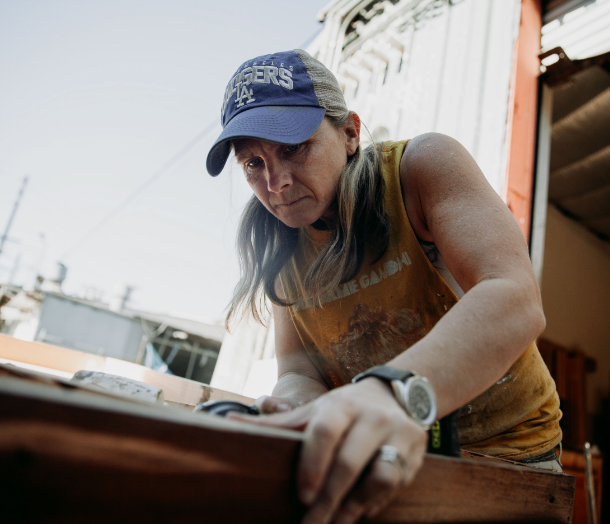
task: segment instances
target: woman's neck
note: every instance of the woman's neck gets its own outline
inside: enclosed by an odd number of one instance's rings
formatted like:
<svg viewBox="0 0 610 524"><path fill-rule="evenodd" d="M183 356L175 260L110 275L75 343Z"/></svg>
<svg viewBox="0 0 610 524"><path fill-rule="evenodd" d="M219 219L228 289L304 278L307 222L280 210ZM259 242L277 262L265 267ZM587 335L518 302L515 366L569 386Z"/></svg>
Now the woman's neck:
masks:
<svg viewBox="0 0 610 524"><path fill-rule="evenodd" d="M326 231L331 229L327 222L322 219L318 219L317 221L310 225L315 229L321 231Z"/></svg>

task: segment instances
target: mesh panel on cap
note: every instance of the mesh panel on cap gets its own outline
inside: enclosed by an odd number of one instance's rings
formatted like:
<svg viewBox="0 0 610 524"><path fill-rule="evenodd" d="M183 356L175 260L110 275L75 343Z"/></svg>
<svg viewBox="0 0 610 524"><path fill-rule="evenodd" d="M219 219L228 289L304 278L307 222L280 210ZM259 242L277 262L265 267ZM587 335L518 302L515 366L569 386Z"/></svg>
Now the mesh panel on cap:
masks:
<svg viewBox="0 0 610 524"><path fill-rule="evenodd" d="M315 92L321 107L324 107L328 112L335 113L347 112L347 107L340 87L336 78L323 64L301 49L296 49L292 51L298 55L304 64L313 83Z"/></svg>

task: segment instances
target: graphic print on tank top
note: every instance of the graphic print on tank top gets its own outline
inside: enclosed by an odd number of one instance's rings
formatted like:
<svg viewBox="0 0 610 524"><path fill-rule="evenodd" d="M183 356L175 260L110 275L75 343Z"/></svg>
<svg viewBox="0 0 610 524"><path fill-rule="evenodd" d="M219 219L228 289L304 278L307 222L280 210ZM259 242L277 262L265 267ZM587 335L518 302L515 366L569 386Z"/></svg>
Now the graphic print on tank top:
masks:
<svg viewBox="0 0 610 524"><path fill-rule="evenodd" d="M348 321L347 331L340 334L338 342L330 345L330 352L334 360L342 367L349 370L354 376L370 368L387 362L425 336L426 332L419 314L408 308L403 308L392 310L387 310L381 305L371 308L365 303L360 303L355 306L351 316Z"/></svg>

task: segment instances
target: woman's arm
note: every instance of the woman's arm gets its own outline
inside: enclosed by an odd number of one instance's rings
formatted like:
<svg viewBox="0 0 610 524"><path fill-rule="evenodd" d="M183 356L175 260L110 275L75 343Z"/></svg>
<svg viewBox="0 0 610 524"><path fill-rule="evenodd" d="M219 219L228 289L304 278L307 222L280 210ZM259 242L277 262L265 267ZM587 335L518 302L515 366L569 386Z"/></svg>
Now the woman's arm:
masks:
<svg viewBox="0 0 610 524"><path fill-rule="evenodd" d="M266 396L258 398L256 404L263 413L268 414L276 412L286 411L311 401L329 391L322 377L311 361L296 330L288 308L278 306L274 304L272 308L275 328L275 340L276 356L278 363L278 381L273 391L273 397ZM280 298L285 299L279 282L276 286L276 292Z"/></svg>
<svg viewBox="0 0 610 524"><path fill-rule="evenodd" d="M417 236L423 240L435 242L449 269L466 294L436 325L428 335L389 363L393 366L416 371L430 380L438 396L440 417L464 405L487 389L502 376L535 338L543 331L545 323L539 290L529 258L525 239L512 214L489 184L474 160L462 145L446 135L430 133L409 141L402 160L400 172L407 214Z"/></svg>

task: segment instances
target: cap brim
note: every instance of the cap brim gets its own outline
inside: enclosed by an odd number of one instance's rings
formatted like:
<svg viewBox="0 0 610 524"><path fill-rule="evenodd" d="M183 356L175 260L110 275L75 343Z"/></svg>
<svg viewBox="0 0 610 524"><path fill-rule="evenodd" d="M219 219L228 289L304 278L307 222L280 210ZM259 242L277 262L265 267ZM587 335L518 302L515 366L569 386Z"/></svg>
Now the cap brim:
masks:
<svg viewBox="0 0 610 524"><path fill-rule="evenodd" d="M300 106L264 106L252 108L237 114L226 126L208 153L206 165L209 174L213 176L219 175L224 167L230 153L230 141L239 138L253 138L271 142L286 144L297 144L305 141L315 132L323 120L326 110L320 107Z"/></svg>

